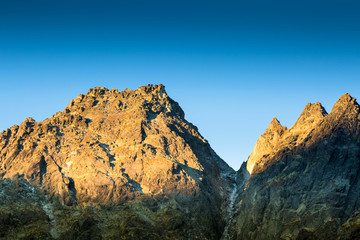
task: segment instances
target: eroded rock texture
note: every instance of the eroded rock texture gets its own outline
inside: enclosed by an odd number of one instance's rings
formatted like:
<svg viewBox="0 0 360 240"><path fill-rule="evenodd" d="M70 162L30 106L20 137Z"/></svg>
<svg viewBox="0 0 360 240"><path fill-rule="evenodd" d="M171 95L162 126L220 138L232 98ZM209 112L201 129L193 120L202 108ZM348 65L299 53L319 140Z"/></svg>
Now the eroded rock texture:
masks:
<svg viewBox="0 0 360 240"><path fill-rule="evenodd" d="M306 105L305 109L293 127L286 129L274 118L269 127L256 143L254 151L249 158L247 166L243 165L239 172L238 182L245 187L240 188L235 209L235 213L229 229L229 239L359 239L359 217L357 212L360 208L360 181L359 177L360 169L360 109L358 103L348 94L344 94L334 106L330 114L327 114L323 107L318 103ZM250 177L243 172L251 173Z"/></svg>
<svg viewBox="0 0 360 240"><path fill-rule="evenodd" d="M19 126L13 126L0 134L0 175L2 179L11 179L15 181L24 181L35 189L42 196L46 196L48 207L58 212L47 219L41 218L47 211L35 210L38 221L48 221L48 225L43 224L44 234L47 238L90 239L102 238L113 239L121 236L125 239L218 239L224 227L224 218L222 214L228 201L228 193L233 171L211 148L208 143L199 133L196 127L184 119L184 113L177 103L167 96L163 85L149 85L138 89L119 92L115 89L94 88L72 100L65 110L41 122L28 118ZM76 224L77 218L86 211L86 206L111 207L111 211L91 210L86 219ZM120 226L126 217L128 226ZM61 204L51 204L59 199ZM42 204L34 197L35 204ZM104 221L107 217L115 222ZM70 232L80 236L69 236ZM74 210L64 211L68 208Z"/></svg>

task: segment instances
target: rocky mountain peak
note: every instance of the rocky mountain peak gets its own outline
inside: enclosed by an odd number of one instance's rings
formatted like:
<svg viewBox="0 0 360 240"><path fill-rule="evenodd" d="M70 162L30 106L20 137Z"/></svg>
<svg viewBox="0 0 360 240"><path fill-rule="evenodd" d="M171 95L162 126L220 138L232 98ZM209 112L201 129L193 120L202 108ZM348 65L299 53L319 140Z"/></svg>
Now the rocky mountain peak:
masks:
<svg viewBox="0 0 360 240"><path fill-rule="evenodd" d="M260 137L256 143L254 149L247 162L247 168L250 174L255 174L264 170L276 160L276 155L281 152L286 152L296 147L302 143L319 123L324 120L327 115L327 113L321 104L319 102L315 103L308 103L294 125L288 129L280 124L280 122L274 117L265 132Z"/></svg>
<svg viewBox="0 0 360 240"><path fill-rule="evenodd" d="M354 103L356 100L356 98L354 98L348 93L346 93L342 95L339 99L335 105L336 107L336 104L343 104Z"/></svg>
<svg viewBox="0 0 360 240"><path fill-rule="evenodd" d="M116 89L109 90L103 87L96 87L89 90L85 95L81 94L73 100L72 100L64 111L64 113L75 114L84 116L86 118L92 119L96 115L102 114L109 115L116 114L120 112L129 112L136 109L137 112L141 113L151 119L156 117L157 115L162 114L175 117L184 118L184 113L177 102L173 101L166 93L164 85L158 84L160 85L149 85L140 87L135 90L126 89L120 92Z"/></svg>
<svg viewBox="0 0 360 240"><path fill-rule="evenodd" d="M247 169L251 174L255 174L265 170L270 165L277 161L277 156L283 155L284 153L289 152L301 145L310 145L325 134L332 135L337 133L333 129L339 129L348 133L357 132L360 127L358 123L360 108L355 98L351 97L348 93L341 96L339 100L335 104L330 114L328 114L322 105L318 102L313 104L309 103L307 104L296 122L291 128L287 129L280 124L278 120L274 118L264 133L255 144L254 149L247 162ZM312 137L311 142L309 139L314 130L320 136Z"/></svg>
<svg viewBox="0 0 360 240"><path fill-rule="evenodd" d="M330 114L327 113L320 103L307 104L296 123L284 132L278 140L274 141L266 131L255 144L254 150L247 161L247 169L252 175L248 178L243 173L243 168L239 172L238 177L247 183L239 184L238 208L235 215L236 220L232 226L232 234L229 239L326 239L360 239L360 223L359 219L360 205L359 199L360 189L360 144L360 125L359 106L356 99L345 93L335 104Z"/></svg>
<svg viewBox="0 0 360 240"><path fill-rule="evenodd" d="M280 135L282 135L282 134L287 128L284 126L282 126L278 119L275 117L273 117L272 121L270 123L267 128L265 132L265 134L273 134L275 132Z"/></svg>
<svg viewBox="0 0 360 240"><path fill-rule="evenodd" d="M327 117L327 113L323 106L318 102L313 104L312 103L308 103L305 107L303 111L298 119L294 125L294 127L298 127L300 125L309 124L313 124L311 123L319 121L323 119L326 115Z"/></svg>
<svg viewBox="0 0 360 240"><path fill-rule="evenodd" d="M52 196L59 196L66 204L85 203L104 204L120 202L142 195L187 195L200 192L203 186L202 180L215 185L215 179L219 179L221 171L234 172L231 168L219 158L195 127L184 119L184 114L178 103L171 99L166 93L164 85L147 85L134 90L127 89L120 92L115 89L109 90L103 87L91 88L85 96L81 94L69 103L66 109L41 122L28 118L19 126L4 132L0 137L0 176L7 178L23 175L26 179ZM214 178L206 180L212 174ZM222 187L218 183L215 188Z"/></svg>
<svg viewBox="0 0 360 240"><path fill-rule="evenodd" d="M277 118L274 117L267 128L263 135L260 136L254 147L254 149L247 162L247 169L249 173L252 173L254 169L261 168L265 163L269 153L273 151L273 148L277 145L281 138L284 133L287 129L286 127L281 125ZM263 159L260 162L259 159Z"/></svg>
<svg viewBox="0 0 360 240"><path fill-rule="evenodd" d="M179 104L168 96L163 85L147 85L134 90L127 89L123 91L101 87L95 87L73 99L64 110L41 122L37 122L31 118L0 133L0 217L7 219L14 219L14 211L7 211L3 209L18 209L20 204L23 210L18 210L19 216L24 212L39 220L35 233L28 231L26 223L14 227L9 220L0 224L0 238L7 236L11 239L98 239L100 233L108 239L219 239L223 231L230 195L235 173L215 152L200 134L197 128L184 118L184 113ZM88 233L91 228L94 233L79 238L77 234ZM12 199L18 199L16 207L12 207ZM18 232L26 233L23 237L14 236ZM96 210L90 206L98 206ZM21 186L12 190L14 186ZM8 218L1 214L8 214Z"/></svg>
<svg viewBox="0 0 360 240"><path fill-rule="evenodd" d="M331 114L334 115L340 115L348 113L359 113L359 105L356 100L356 98L353 98L349 93L345 93L347 94L342 95L338 101L335 104L332 109Z"/></svg>

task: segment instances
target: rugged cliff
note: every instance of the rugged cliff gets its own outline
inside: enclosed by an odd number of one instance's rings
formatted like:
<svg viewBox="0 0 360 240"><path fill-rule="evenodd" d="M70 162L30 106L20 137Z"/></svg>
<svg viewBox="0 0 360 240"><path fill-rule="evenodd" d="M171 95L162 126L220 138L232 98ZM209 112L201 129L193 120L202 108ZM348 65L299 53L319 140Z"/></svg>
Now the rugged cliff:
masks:
<svg viewBox="0 0 360 240"><path fill-rule="evenodd" d="M167 96L163 85L149 85L138 89L119 92L115 89L95 88L71 101L65 110L39 123L29 117L19 126L13 126L0 134L0 174L4 188L0 194L0 203L3 208L0 214L3 229L1 237L30 239L31 237L38 238L38 234L45 238L78 239L100 238L111 239L119 237L126 239L218 239L221 235L224 227L229 194L234 172L211 148L207 141L200 135L196 127L184 119L184 113L177 103ZM20 223L21 215L28 216L34 219ZM41 226L42 231L28 231L25 229L36 229L37 223ZM18 216L8 207L17 205Z"/></svg>
<svg viewBox="0 0 360 240"><path fill-rule="evenodd" d="M320 103L308 104L294 126L288 129L284 127L274 118L266 131L258 140L251 155L248 160L247 165L243 165L238 174L238 184L243 186L238 188L238 196L234 208L234 215L229 228L228 239L359 239L359 217L357 212L360 208L359 196L360 192L360 109L358 103L348 94L344 94L334 106L330 114L326 113Z"/></svg>

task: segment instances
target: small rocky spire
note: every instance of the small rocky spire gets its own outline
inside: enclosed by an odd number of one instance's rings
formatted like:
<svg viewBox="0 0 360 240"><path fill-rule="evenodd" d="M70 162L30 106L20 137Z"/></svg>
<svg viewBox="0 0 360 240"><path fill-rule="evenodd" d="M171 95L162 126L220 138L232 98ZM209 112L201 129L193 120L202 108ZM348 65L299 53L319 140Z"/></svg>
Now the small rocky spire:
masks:
<svg viewBox="0 0 360 240"><path fill-rule="evenodd" d="M282 126L276 117L274 117L265 132L260 137L256 143L252 152L247 162L247 167L246 167L249 173L252 174L254 169L256 165L263 161L263 156L272 152L274 147L275 146L276 146L281 137L287 129L285 126Z"/></svg>
<svg viewBox="0 0 360 240"><path fill-rule="evenodd" d="M280 135L282 135L283 132L287 129L286 127L281 125L281 124L276 117L273 117L273 118L266 130L264 134L267 134L272 132L276 132Z"/></svg>
<svg viewBox="0 0 360 240"><path fill-rule="evenodd" d="M294 125L295 126L316 122L320 120L321 120L328 115L328 114L325 109L321 104L321 103L318 102L313 104L312 103L308 103L305 107L303 111L298 119Z"/></svg>
<svg viewBox="0 0 360 240"><path fill-rule="evenodd" d="M356 101L356 98L353 98L349 93L345 93L347 94L342 95L339 100L335 103L332 109L331 114L341 114L345 112L348 108L351 112L353 110L359 112L359 105Z"/></svg>

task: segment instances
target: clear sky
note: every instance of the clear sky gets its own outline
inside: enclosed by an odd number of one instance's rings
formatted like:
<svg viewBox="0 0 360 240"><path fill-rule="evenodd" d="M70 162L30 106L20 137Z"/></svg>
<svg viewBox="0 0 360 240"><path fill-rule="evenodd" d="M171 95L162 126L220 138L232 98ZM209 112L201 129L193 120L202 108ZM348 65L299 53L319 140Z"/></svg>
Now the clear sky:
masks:
<svg viewBox="0 0 360 240"><path fill-rule="evenodd" d="M239 1L200 1L194 0L168 1L53 0L0 0L0 131L20 122L30 116L39 122L65 108L70 101L80 93L86 93L90 87L101 86L122 90L126 88L135 89L141 85L162 83L171 97L180 103L185 112L187 120L195 124L217 153L236 170L251 152L256 141L275 115L283 125L290 127L296 120L306 103L321 101L329 113L332 106L341 95L347 92L360 99L360 2L345 0L317 0L271 1L265 0Z"/></svg>

